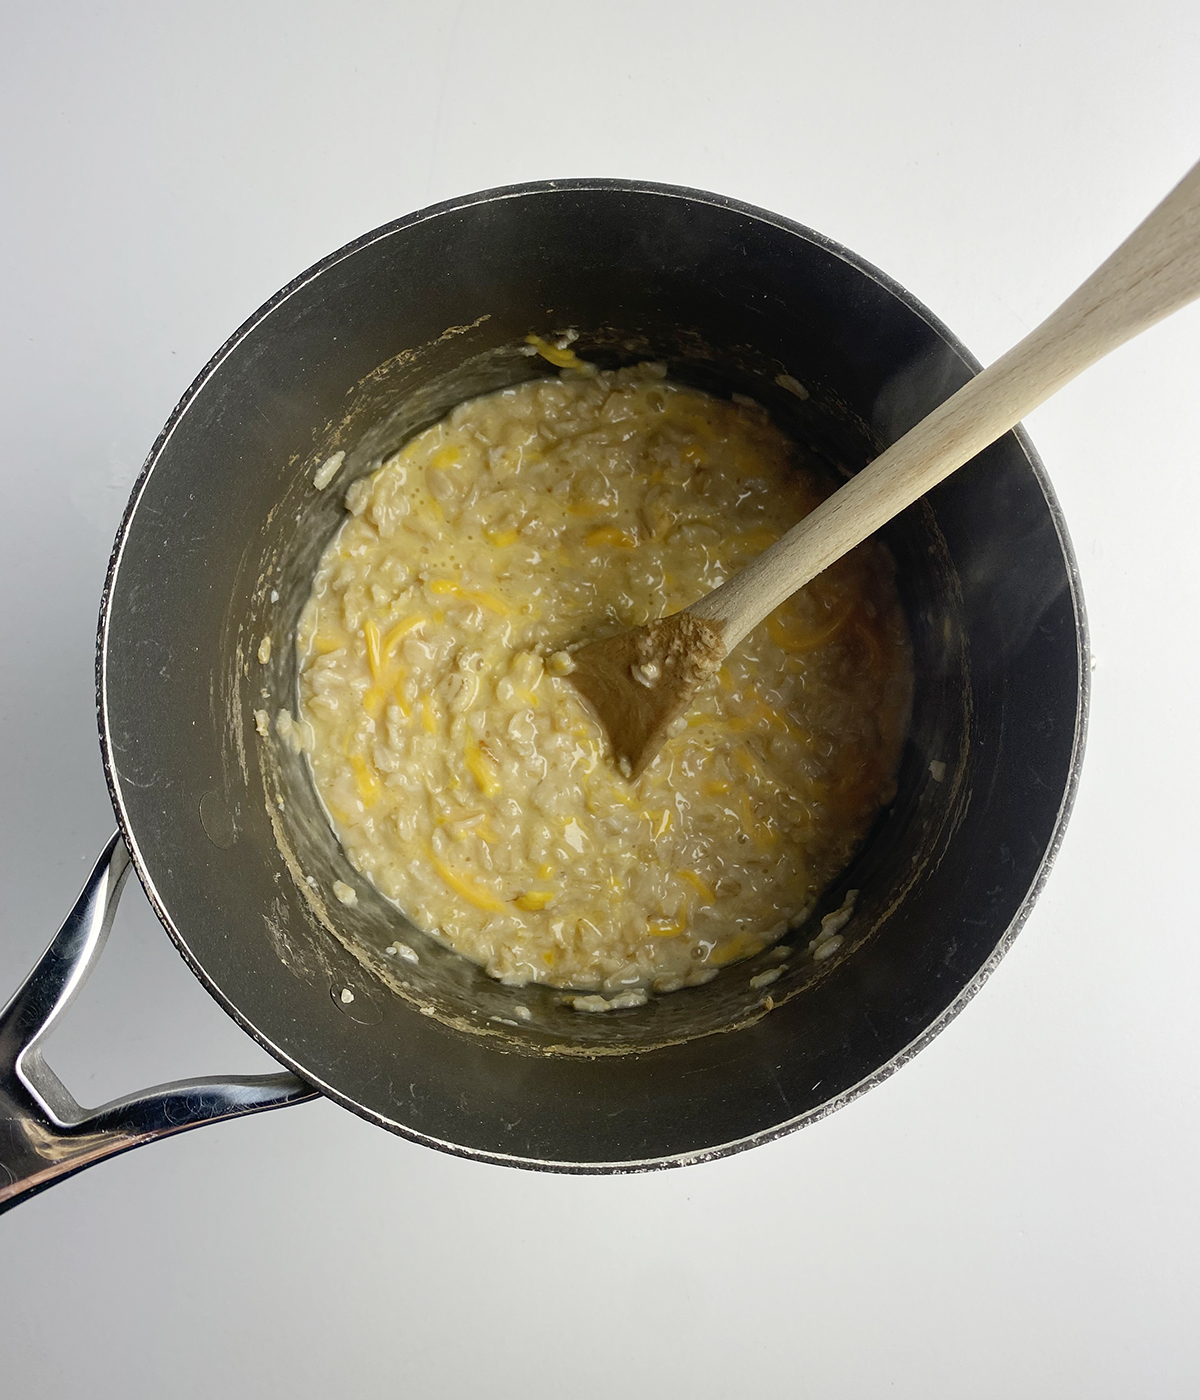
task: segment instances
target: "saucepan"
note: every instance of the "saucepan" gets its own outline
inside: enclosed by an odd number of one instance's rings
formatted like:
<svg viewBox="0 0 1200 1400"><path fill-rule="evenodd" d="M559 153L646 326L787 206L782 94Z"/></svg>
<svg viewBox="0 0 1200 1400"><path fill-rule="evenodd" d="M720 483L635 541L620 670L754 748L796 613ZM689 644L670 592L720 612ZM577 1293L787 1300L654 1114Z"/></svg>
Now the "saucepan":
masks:
<svg viewBox="0 0 1200 1400"><path fill-rule="evenodd" d="M817 1120L893 1073L971 1000L1017 933L1049 871L1072 803L1084 743L1088 666L1084 610L1067 532L1044 470L1023 431L1012 431L886 528L913 642L917 689L895 798L813 917L860 893L837 956L815 963L800 932L784 975L763 990L761 957L725 970L713 982L605 1016L580 1015L553 988L507 988L417 930L352 872L327 825L302 757L256 728L255 712L291 708L297 684L294 631L316 561L339 522L345 486L457 402L552 369L523 351L526 335L576 330L583 354L603 365L663 359L674 378L715 393L750 395L830 471L849 476L978 371L976 361L931 313L887 276L828 238L771 213L705 192L618 180L567 180L493 190L433 207L367 234L295 279L239 329L204 369L167 422L137 482L115 544L99 617L97 691L102 757L119 826L57 938L0 1019L0 1203L10 1204L110 1154L205 1123L325 1095L378 1125L433 1147L490 1162L566 1172L610 1172L690 1164L749 1147ZM183 959L215 998L285 1069L276 1075L165 1085L89 1112L46 1066L38 1046L98 955L130 864ZM358 885L357 908L328 898L335 879ZM415 951L416 963L386 952L400 940Z"/></svg>

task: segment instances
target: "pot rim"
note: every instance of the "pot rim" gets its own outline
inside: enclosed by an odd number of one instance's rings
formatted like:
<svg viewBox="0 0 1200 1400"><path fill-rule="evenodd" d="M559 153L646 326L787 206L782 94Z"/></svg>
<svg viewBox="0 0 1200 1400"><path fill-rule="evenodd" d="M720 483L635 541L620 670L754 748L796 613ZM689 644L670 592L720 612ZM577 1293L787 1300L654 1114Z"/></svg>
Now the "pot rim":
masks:
<svg viewBox="0 0 1200 1400"><path fill-rule="evenodd" d="M1068 777L1048 844L1031 885L993 951L966 984L926 1028L882 1065L837 1095L814 1108L774 1126L712 1147L648 1159L589 1163L522 1157L473 1148L428 1135L380 1116L322 1080L261 1032L215 983L180 934L150 874L119 790L111 745L106 702L107 655L112 593L128 534L148 480L184 413L232 351L286 300L334 266L376 242L447 214L505 200L568 191L602 191L652 195L725 209L799 237L848 264L895 297L934 332L976 374L983 366L951 330L914 295L869 261L808 226L737 199L690 187L640 180L576 177L495 187L442 201L385 223L336 249L293 278L246 319L210 358L181 397L152 446L134 484L113 544L100 602L96 660L96 707L103 768L116 818L139 879L158 918L193 974L229 1015L272 1056L337 1103L373 1123L410 1140L453 1155L494 1164L575 1175L596 1175L641 1172L716 1160L777 1139L823 1119L890 1077L929 1043L972 1001L1016 938L1044 886L1061 845L1077 793L1085 745L1090 697L1090 644L1080 573L1063 514L1044 466L1022 425L1012 430L1025 453L1052 520L1066 570L1075 625L1077 674L1077 702Z"/></svg>

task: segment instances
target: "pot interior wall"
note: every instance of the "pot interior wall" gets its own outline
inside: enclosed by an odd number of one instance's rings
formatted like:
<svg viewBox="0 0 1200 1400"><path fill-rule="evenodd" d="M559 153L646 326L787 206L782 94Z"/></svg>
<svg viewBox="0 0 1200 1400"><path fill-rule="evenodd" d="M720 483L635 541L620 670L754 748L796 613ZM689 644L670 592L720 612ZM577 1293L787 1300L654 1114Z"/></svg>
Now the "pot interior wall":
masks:
<svg viewBox="0 0 1200 1400"><path fill-rule="evenodd" d="M319 808L304 764L254 731L253 711L293 706L296 658L289 642L318 557L340 521L344 486L455 403L546 369L520 351L526 333L578 329L584 353L606 364L665 358L671 376L717 393L755 396L800 443L842 472L855 470L970 375L968 359L910 298L819 237L713 197L629 186L581 185L479 197L373 234L301 279L239 333L204 375L156 447L118 547L106 607L101 699L110 781L142 874L170 933L215 995L284 1062L373 1120L445 1147L534 1164L625 1165L727 1149L810 1117L886 1069L963 997L1002 944L1041 873L1071 783L1080 725L1081 623L1062 526L1026 443L1010 434L888 529L913 640L918 687L896 800L815 916L862 891L840 955L817 967L802 951L811 931L786 940L797 951L769 996L750 987L761 958L638 1010L583 1017L547 988L507 989L409 926L378 896L349 911L327 895L333 880L353 878ZM312 470L335 449L348 454L333 486L317 493ZM419 964L399 964L382 951L399 937L419 951ZM267 667L254 659L264 633L275 643Z"/></svg>

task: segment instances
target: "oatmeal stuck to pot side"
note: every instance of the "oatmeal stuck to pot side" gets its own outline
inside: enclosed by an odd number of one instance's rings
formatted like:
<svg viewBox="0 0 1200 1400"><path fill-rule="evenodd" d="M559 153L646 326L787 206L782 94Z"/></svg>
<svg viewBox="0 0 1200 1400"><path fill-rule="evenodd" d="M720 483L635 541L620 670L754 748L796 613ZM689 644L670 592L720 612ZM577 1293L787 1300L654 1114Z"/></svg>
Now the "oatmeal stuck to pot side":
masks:
<svg viewBox="0 0 1200 1400"><path fill-rule="evenodd" d="M348 489L347 519L324 554L299 629L301 724L318 790L348 859L414 922L510 985L534 981L606 996L606 1008L700 982L781 938L844 866L893 788L912 684L908 645L886 551L874 542L857 549L777 610L728 657L653 764L633 783L618 773L569 675L572 647L682 609L744 566L833 489L754 404L725 402L666 381L663 367L649 364L607 373L564 372L463 404Z"/></svg>

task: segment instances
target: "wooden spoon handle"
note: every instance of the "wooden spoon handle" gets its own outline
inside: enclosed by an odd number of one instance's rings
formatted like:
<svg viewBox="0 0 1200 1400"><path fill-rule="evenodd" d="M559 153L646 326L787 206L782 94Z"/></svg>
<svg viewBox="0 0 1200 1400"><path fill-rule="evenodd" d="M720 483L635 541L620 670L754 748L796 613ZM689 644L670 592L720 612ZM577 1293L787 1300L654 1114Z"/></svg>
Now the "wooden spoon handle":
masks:
<svg viewBox="0 0 1200 1400"><path fill-rule="evenodd" d="M722 642L727 652L786 598L1019 422L1023 417L1091 364L1200 294L1200 162L1077 291L1017 345L969 381L736 576L686 609L697 616L723 623Z"/></svg>

